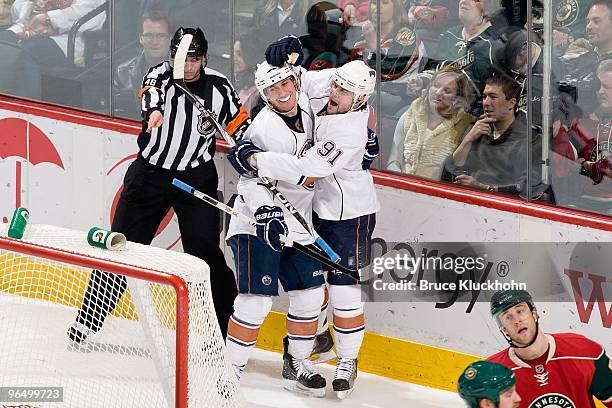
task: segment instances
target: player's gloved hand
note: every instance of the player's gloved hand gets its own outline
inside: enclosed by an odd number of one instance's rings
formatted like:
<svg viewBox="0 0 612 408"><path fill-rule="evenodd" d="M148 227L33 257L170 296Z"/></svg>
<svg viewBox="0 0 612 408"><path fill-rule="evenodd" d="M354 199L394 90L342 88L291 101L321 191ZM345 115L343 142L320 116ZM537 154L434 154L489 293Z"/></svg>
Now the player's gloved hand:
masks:
<svg viewBox="0 0 612 408"><path fill-rule="evenodd" d="M363 157L362 162L362 170L368 170L379 153L380 149L378 138L376 133L372 130L368 128L368 139L365 147L366 151Z"/></svg>
<svg viewBox="0 0 612 408"><path fill-rule="evenodd" d="M239 174L239 175L249 177L257 177L257 169L253 164L251 156L255 153L264 151L255 145L249 140L239 140L230 150L227 157L230 163Z"/></svg>
<svg viewBox="0 0 612 408"><path fill-rule="evenodd" d="M285 63L290 62L295 66L301 65L304 59L304 56L301 44L298 38L295 36L290 35L281 38L268 46L265 53L266 61L273 66L282 67ZM292 62L288 60L293 52L298 54L297 60Z"/></svg>
<svg viewBox="0 0 612 408"><path fill-rule="evenodd" d="M256 233L258 237L264 241L275 251L280 252L284 246L279 237L281 234L287 236L288 230L284 218L283 210L277 206L264 205L257 209L254 214L256 222Z"/></svg>

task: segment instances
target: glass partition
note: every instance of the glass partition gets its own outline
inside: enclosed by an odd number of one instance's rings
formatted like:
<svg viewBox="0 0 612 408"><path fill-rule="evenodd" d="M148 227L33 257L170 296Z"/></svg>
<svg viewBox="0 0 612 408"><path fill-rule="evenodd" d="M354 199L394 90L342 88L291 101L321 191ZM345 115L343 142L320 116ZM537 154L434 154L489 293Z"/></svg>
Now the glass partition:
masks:
<svg viewBox="0 0 612 408"><path fill-rule="evenodd" d="M550 183L557 204L566 207L575 208L612 216L612 173L610 162L612 147L610 143L612 108L612 10L609 2L599 1L572 0L555 3L555 7L545 17L545 34L552 45L545 56L550 70L546 70L547 93L551 102L542 108L548 120L549 145L547 151L550 164Z"/></svg>
<svg viewBox="0 0 612 408"><path fill-rule="evenodd" d="M109 5L105 0L37 2L18 0L12 3L10 18L5 18L3 26L0 30L0 52L3 56L0 78L0 91L18 96L102 112L108 114L108 97L104 98L109 92L109 50L110 40Z"/></svg>
<svg viewBox="0 0 612 408"><path fill-rule="evenodd" d="M612 170L609 162L612 107L612 13L606 1L556 0L545 5L539 0L520 1L492 0L344 0L324 1L302 0L84 0L41 2L15 0L10 13L0 17L0 92L135 120L140 120L139 92L145 71L168 57L168 46L172 35L179 26L201 26L209 42L208 66L229 77L252 118L263 105L254 84L255 65L263 60L267 44L289 33L300 38L306 55L302 66L309 71L338 67L353 59L361 59L378 71L377 89L370 99L370 128L378 132L381 152L373 168L460 186L605 214L612 213Z"/></svg>

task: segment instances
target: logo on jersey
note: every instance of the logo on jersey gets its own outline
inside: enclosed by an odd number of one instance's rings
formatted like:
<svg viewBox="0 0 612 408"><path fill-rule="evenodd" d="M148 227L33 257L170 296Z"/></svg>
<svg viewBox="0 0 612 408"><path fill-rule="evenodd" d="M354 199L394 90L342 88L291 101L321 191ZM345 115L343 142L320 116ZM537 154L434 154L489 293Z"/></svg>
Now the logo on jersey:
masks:
<svg viewBox="0 0 612 408"><path fill-rule="evenodd" d="M577 0L562 0L557 7L553 24L556 27L566 27L571 25L577 20L578 16L580 10L579 5Z"/></svg>
<svg viewBox="0 0 612 408"><path fill-rule="evenodd" d="M561 394L555 393L551 393L539 397L532 402L529 406L529 408L577 408L576 404L569 398Z"/></svg>
<svg viewBox="0 0 612 408"><path fill-rule="evenodd" d="M197 127L197 131L202 135L205 136L210 136L214 134L216 129L212 123L211 119L209 119L206 115L202 114L199 114L198 117Z"/></svg>
<svg viewBox="0 0 612 408"><path fill-rule="evenodd" d="M438 68L440 68L448 66L452 68L458 69L462 69L466 68L472 64L475 60L475 55L473 51L468 51L465 55L457 59L450 62L445 62L440 64ZM464 41L459 41L456 45L462 52L465 47L466 45Z"/></svg>
<svg viewBox="0 0 612 408"><path fill-rule="evenodd" d="M262 283L266 286L267 286L271 285L272 281L270 275L264 275L262 278Z"/></svg>
<svg viewBox="0 0 612 408"><path fill-rule="evenodd" d="M411 30L407 28L403 27L405 28L400 29L397 34L395 38L395 41L401 45L405 47L412 45L415 43L416 37L415 33ZM374 74L375 76L375 71Z"/></svg>
<svg viewBox="0 0 612 408"><path fill-rule="evenodd" d="M600 141L597 146L593 148L588 158L592 161L597 161L605 157L609 160L612 159L611 155L612 149L612 143L608 141ZM606 132L609 134L612 134L612 129L609 125L603 128L607 128ZM598 131L599 134L599 128Z"/></svg>
<svg viewBox="0 0 612 408"><path fill-rule="evenodd" d="M535 366L535 370L536 374L534 374L534 377L539 384L540 386L544 386L548 385L548 380L549 374L546 370L544 365L543 364L539 364Z"/></svg>

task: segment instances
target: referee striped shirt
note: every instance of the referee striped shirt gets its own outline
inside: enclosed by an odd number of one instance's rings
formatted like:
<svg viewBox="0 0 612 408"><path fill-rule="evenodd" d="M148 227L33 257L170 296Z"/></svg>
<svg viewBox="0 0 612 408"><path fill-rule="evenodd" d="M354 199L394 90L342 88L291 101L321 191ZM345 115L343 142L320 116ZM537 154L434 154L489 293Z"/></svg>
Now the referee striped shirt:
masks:
<svg viewBox="0 0 612 408"><path fill-rule="evenodd" d="M142 130L138 137L139 155L151 164L165 169L182 171L193 168L212 159L215 151L215 132L206 126L206 119L174 84L171 65L166 61L150 69L143 79L143 86L140 93L143 115ZM199 81L187 84L192 92L207 109L215 113L220 124L225 126L227 133L235 139L239 139L250 123L249 115L241 104L233 87L225 76L211 68L204 68ZM157 128L147 132L149 114L158 109L164 116L163 124Z"/></svg>

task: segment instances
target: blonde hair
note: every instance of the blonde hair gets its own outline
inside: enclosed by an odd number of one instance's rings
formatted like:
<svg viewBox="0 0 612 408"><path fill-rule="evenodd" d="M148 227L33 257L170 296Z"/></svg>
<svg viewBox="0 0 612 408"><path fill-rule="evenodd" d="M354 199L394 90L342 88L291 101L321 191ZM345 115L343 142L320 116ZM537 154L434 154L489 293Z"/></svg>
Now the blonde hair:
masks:
<svg viewBox="0 0 612 408"><path fill-rule="evenodd" d="M470 106L476 100L476 93L471 81L463 70L450 66L446 66L435 72L427 89L427 93L429 93L430 88L434 81L439 77L447 76L452 77L456 85L457 89L456 93L458 102L455 107L464 108L464 109Z"/></svg>

